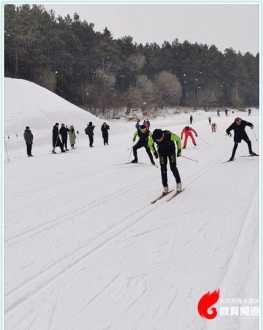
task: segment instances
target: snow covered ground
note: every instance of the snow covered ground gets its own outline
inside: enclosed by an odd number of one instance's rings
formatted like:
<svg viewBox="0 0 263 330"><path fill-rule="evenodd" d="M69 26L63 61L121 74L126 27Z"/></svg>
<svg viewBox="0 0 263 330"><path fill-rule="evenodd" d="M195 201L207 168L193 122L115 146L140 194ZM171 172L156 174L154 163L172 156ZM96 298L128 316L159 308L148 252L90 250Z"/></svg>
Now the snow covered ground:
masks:
<svg viewBox="0 0 263 330"><path fill-rule="evenodd" d="M143 150L138 153L141 164L129 165L123 163L131 159L130 148L135 124L121 121L110 122L110 146L103 147L100 131L101 121L45 90L31 83L9 79L6 83L5 98L6 137L6 145L5 176L5 330L206 330L258 330L258 318L228 316L206 321L199 316L196 306L201 296L207 292L220 289L222 298L258 298L258 251L259 221L258 216L259 158L239 157L248 153L245 142L239 146L235 163L222 163L230 157L233 141L223 133L237 113L219 117L214 113L197 112L194 116L193 127L199 132L198 147L190 146L183 152L184 156L199 160L194 162L182 157L177 160L185 191L169 203L164 199L153 205L149 204L161 191L160 169L151 166ZM51 128L56 121L73 124L80 132L77 142L77 149L64 154L51 155ZM182 114L156 119L151 123L152 128L167 128L178 134L187 123L189 115ZM34 158L27 158L22 135L25 125L31 126L35 139L33 150ZM258 153L258 114L255 109L249 119L246 114L239 114L242 118L254 122L255 130L247 129L254 149ZM84 127L90 119L96 123L95 148L88 148L88 139L83 133ZM218 132L212 135L207 119L210 114L218 126ZM17 106L11 98L11 94L19 94L21 98ZM170 187L175 185L173 177L169 174Z"/></svg>

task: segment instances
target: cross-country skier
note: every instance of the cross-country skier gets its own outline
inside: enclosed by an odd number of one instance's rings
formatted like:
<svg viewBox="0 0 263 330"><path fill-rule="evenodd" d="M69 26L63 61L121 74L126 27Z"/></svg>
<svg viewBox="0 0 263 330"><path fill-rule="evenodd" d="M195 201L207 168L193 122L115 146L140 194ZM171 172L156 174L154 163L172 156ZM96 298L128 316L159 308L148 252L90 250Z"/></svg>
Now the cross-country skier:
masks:
<svg viewBox="0 0 263 330"><path fill-rule="evenodd" d="M175 141L177 148L177 157L181 156L181 141L180 137L173 133L167 130L155 129L152 135L154 141L158 147L158 152L161 170L161 174L163 187L163 194L167 194L169 191L168 187L167 172L167 165L168 159L170 164L170 168L175 178L177 187L176 188L177 192L182 192L182 187L180 175L177 167L176 160L176 152Z"/></svg>
<svg viewBox="0 0 263 330"><path fill-rule="evenodd" d="M104 122L101 127L101 130L103 139L104 145L108 145L109 132L108 132L110 128L110 126L105 123L107 122Z"/></svg>
<svg viewBox="0 0 263 330"><path fill-rule="evenodd" d="M94 137L94 132L95 126L91 123L93 122L89 122L89 123L85 129L85 133L88 135L89 139L89 143L90 147L93 147Z"/></svg>
<svg viewBox="0 0 263 330"><path fill-rule="evenodd" d="M236 151L239 143L243 140L247 143L248 147L249 153L252 156L257 156L257 154L256 153L252 151L252 147L250 139L249 139L245 130L245 127L248 126L252 129L254 128L253 124L249 122L243 120L239 117L237 117L231 125L226 129L226 133L230 136L232 136L231 133L232 129L234 132L234 145L231 157L230 157L229 161L233 161L235 156Z"/></svg>
<svg viewBox="0 0 263 330"><path fill-rule="evenodd" d="M58 145L60 147L61 151L61 152L65 152L63 148L62 142L61 141L59 137L59 123L57 123L53 126L52 137L52 142L53 146L52 153L56 154L55 149Z"/></svg>
<svg viewBox="0 0 263 330"><path fill-rule="evenodd" d="M69 136L69 139L72 150L73 149L75 148L76 136L75 130L73 125L71 125L68 132Z"/></svg>
<svg viewBox="0 0 263 330"><path fill-rule="evenodd" d="M138 159L137 150L144 147L149 157L152 164L155 165L155 164L151 151L154 153L155 158L158 158L158 155L154 147L154 145L150 131L143 125L141 125L137 131L135 133L133 138L133 142L135 142L137 137L139 138L138 142L133 146L133 151L134 159L130 162L133 163L138 163Z"/></svg>
<svg viewBox="0 0 263 330"><path fill-rule="evenodd" d="M196 146L196 142L194 138L193 133L194 133L197 138L198 136L198 135L196 131L192 128L188 126L187 126L182 130L181 134L181 138L182 140L184 135L184 139L183 148L186 148L187 144L187 141L190 136L191 139L193 144Z"/></svg>
<svg viewBox="0 0 263 330"><path fill-rule="evenodd" d="M147 120L144 120L143 124L149 131L150 127L150 122L147 118Z"/></svg>
<svg viewBox="0 0 263 330"><path fill-rule="evenodd" d="M60 133L63 147L64 150L69 151L68 147L67 149L68 132L68 128L65 126L66 125L62 123L59 132Z"/></svg>
<svg viewBox="0 0 263 330"><path fill-rule="evenodd" d="M33 136L32 132L31 131L29 126L28 125L25 129L24 134L24 139L26 143L27 151L28 158L29 157L33 157L32 152Z"/></svg>

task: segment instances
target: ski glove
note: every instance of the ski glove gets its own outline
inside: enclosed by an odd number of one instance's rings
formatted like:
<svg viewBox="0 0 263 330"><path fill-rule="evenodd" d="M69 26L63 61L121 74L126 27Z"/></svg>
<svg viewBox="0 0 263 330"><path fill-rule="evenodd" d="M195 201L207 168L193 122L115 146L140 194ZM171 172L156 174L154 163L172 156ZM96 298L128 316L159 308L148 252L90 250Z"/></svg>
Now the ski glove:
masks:
<svg viewBox="0 0 263 330"><path fill-rule="evenodd" d="M177 152L177 157L180 157L181 156L181 152L180 148Z"/></svg>
<svg viewBox="0 0 263 330"><path fill-rule="evenodd" d="M231 137L233 135L229 132L226 134Z"/></svg>
<svg viewBox="0 0 263 330"><path fill-rule="evenodd" d="M154 155L156 159L158 158L158 154L157 151L154 151Z"/></svg>

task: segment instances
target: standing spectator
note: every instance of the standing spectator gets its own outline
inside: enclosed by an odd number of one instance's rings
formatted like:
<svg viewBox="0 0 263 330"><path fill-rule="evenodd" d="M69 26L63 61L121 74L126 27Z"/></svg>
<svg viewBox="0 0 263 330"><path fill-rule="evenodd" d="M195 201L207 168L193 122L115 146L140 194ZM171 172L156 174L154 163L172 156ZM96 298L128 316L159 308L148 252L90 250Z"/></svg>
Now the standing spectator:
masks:
<svg viewBox="0 0 263 330"><path fill-rule="evenodd" d="M53 127L52 136L52 140L53 146L52 153L55 154L56 154L55 149L58 145L60 147L61 151L61 152L65 152L63 148L62 142L61 141L59 137L59 123L56 123Z"/></svg>
<svg viewBox="0 0 263 330"><path fill-rule="evenodd" d="M75 130L73 125L71 125L68 131L70 144L72 149L74 149L75 148L76 136Z"/></svg>
<svg viewBox="0 0 263 330"><path fill-rule="evenodd" d="M68 128L65 126L66 125L62 123L59 132L61 136L63 148L65 151L69 151L68 147L67 149L68 132Z"/></svg>
<svg viewBox="0 0 263 330"><path fill-rule="evenodd" d="M27 153L28 157L32 157L33 156L32 153L33 136L33 135L31 131L29 126L28 125L25 129L24 133L24 137L26 144L27 149Z"/></svg>
<svg viewBox="0 0 263 330"><path fill-rule="evenodd" d="M190 116L190 125L192 125L193 120L193 116L191 114Z"/></svg>
<svg viewBox="0 0 263 330"><path fill-rule="evenodd" d="M211 117L208 118L209 124L210 126L211 124Z"/></svg>
<svg viewBox="0 0 263 330"><path fill-rule="evenodd" d="M220 112L221 111L217 110L217 116L220 117Z"/></svg>
<svg viewBox="0 0 263 330"><path fill-rule="evenodd" d="M216 123L212 123L211 128L212 129L212 133L215 133L216 131L217 126Z"/></svg>
<svg viewBox="0 0 263 330"><path fill-rule="evenodd" d="M248 112L248 116L252 115L251 114L251 109L249 107Z"/></svg>
<svg viewBox="0 0 263 330"><path fill-rule="evenodd" d="M104 145L108 145L109 132L108 134L108 132L110 128L110 126L106 124L106 123L105 121L101 127L101 130L103 139Z"/></svg>
<svg viewBox="0 0 263 330"><path fill-rule="evenodd" d="M94 137L94 131L95 127L92 122L89 122L89 123L85 129L85 133L88 135L89 139L89 143L90 147L93 147Z"/></svg>

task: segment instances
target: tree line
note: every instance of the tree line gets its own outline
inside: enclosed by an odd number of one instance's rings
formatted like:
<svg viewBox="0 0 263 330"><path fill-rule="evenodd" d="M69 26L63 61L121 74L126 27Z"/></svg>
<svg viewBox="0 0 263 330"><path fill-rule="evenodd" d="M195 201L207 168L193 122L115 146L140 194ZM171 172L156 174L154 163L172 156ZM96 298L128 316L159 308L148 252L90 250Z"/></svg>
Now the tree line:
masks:
<svg viewBox="0 0 263 330"><path fill-rule="evenodd" d="M35 5L5 5L4 41L5 45L5 76L10 77L27 79L47 88L73 103L94 113L105 113L110 109L126 108L128 112L138 107L143 110L177 106L177 105L199 107L227 106L242 107L259 105L259 53L255 56L248 52L243 54L230 48L221 53L215 45L210 46L186 41L180 43L177 38L172 43L165 41L161 46L156 43L137 44L130 35L115 39L106 27L103 32L95 31L94 24L80 19L79 15L56 16L54 11L47 11L43 6Z"/></svg>

